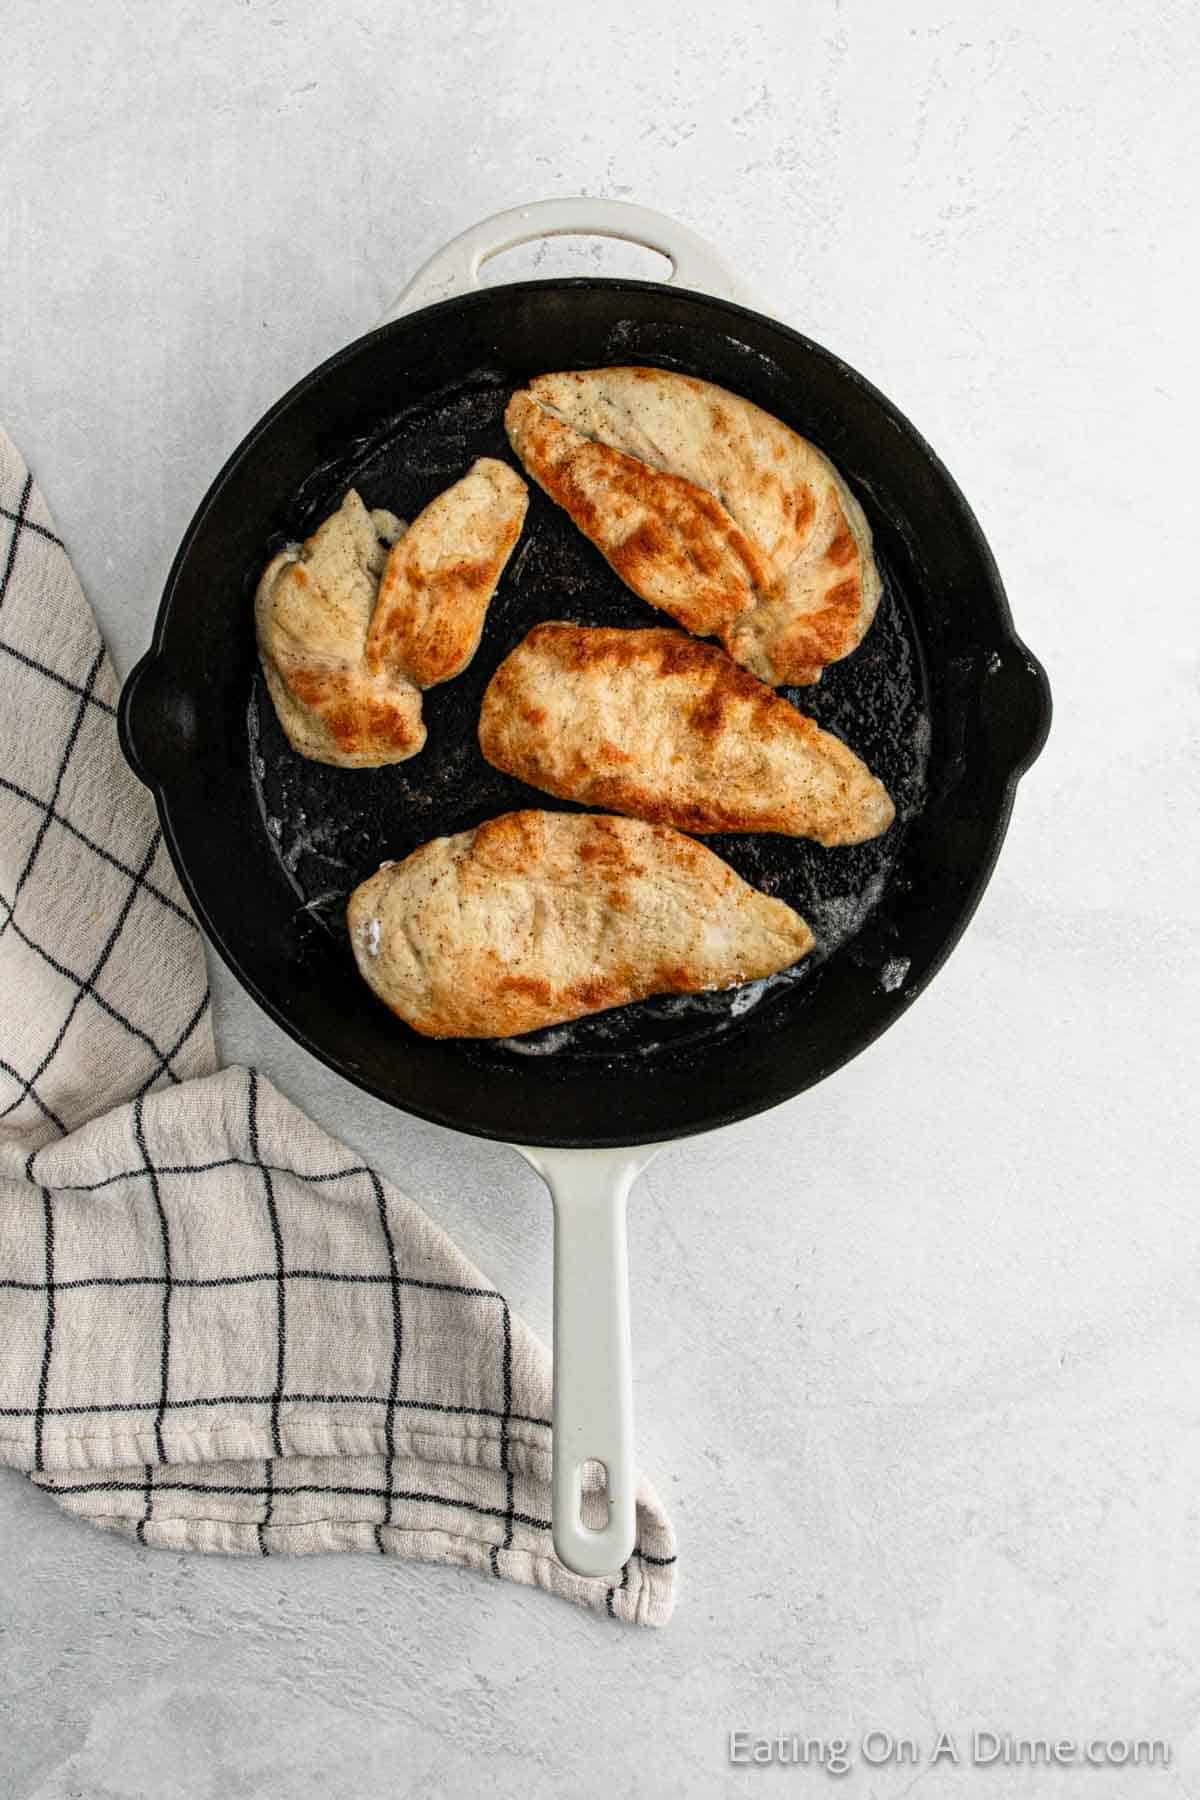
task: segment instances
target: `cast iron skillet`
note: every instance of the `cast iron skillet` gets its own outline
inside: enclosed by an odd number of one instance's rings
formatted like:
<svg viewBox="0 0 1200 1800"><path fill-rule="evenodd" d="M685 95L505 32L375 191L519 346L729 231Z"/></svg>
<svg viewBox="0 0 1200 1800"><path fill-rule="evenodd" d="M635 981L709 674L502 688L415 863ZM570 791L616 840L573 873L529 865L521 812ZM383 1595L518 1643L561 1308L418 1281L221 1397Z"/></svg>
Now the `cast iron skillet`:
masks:
<svg viewBox="0 0 1200 1800"><path fill-rule="evenodd" d="M693 284L729 290L729 275L691 234L638 207L556 201L484 222L427 265L408 294L473 289L385 323L307 375L254 427L217 477L188 529L168 577L151 648L124 685L119 726L127 759L154 793L167 844L190 901L225 962L278 1023L340 1075L406 1111L470 1133L527 1145L556 1198L555 1544L564 1561L590 1575L618 1567L633 1546L633 1488L622 1206L644 1154L564 1158L559 1151L657 1144L755 1114L808 1088L865 1048L912 1003L951 951L977 904L1002 844L1017 780L1042 748L1051 715L1046 675L1016 635L994 560L960 490L921 436L879 392L832 354L783 325L714 295L643 281L556 280L474 289L480 259L512 242L569 230L627 237L661 248ZM817 929L818 950L795 979L718 1000L650 1002L514 1045L426 1040L397 1022L357 978L341 918L347 892L383 860L516 805L560 805L487 767L474 740L480 695L498 662L538 618L660 624L535 487L524 537L493 604L481 649L464 677L426 696L429 747L402 768L349 773L302 761L287 748L257 674L251 603L258 572L281 540L305 536L354 482L367 502L410 516L482 453L510 457L500 419L510 390L543 369L653 363L715 381L759 403L825 449L859 495L873 530L886 587L879 614L861 649L793 698L862 754L898 799L898 823L876 844L832 851L767 836L707 840L755 884L792 901ZM592 1456L607 1465L610 1526L596 1533L579 1522L579 1471Z"/></svg>

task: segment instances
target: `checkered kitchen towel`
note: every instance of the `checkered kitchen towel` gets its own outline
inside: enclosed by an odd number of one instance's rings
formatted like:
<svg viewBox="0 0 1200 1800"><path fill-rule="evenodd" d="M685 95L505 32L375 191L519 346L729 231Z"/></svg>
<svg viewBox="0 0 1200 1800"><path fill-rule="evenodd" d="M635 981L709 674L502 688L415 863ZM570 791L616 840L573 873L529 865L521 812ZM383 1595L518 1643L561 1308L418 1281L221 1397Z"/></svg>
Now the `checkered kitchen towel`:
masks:
<svg viewBox="0 0 1200 1800"><path fill-rule="evenodd" d="M462 1565L530 1584L635 1623L663 1624L671 1613L674 1561L671 1527L649 1487L640 1493L638 1550L617 1581L584 1581L555 1559L549 1534L551 1373L546 1349L426 1215L303 1116L251 1069L215 1070L202 944L175 880L148 796L123 764L115 731L116 682L95 624L43 501L15 448L0 431L0 1461L25 1472L68 1510L149 1546L231 1552L365 1550Z"/></svg>

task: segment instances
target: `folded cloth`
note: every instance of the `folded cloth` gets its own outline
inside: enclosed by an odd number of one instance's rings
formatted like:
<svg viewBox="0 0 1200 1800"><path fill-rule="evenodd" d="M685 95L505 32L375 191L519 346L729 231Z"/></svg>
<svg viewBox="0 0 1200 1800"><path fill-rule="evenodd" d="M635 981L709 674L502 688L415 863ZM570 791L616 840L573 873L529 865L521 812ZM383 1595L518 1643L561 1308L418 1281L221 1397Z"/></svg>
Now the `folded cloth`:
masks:
<svg viewBox="0 0 1200 1800"><path fill-rule="evenodd" d="M637 1550L617 1579L583 1580L555 1559L550 1534L550 1356L505 1300L420 1209L307 1119L252 1069L216 1070L202 944L169 862L149 797L122 762L115 729L116 682L97 628L41 496L13 445L0 430L0 1291L0 1461L25 1472L64 1507L142 1544L211 1551L365 1550L463 1566L533 1585L632 1623L665 1624L672 1608L675 1559L671 1525L649 1485L639 1488Z"/></svg>

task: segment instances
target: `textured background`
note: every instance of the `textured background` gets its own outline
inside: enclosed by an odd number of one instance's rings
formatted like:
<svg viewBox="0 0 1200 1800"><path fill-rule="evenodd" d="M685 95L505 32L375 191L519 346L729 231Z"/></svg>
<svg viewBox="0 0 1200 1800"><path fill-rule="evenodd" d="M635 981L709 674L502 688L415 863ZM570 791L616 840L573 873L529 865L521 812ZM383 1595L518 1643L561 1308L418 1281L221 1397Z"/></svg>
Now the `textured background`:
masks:
<svg viewBox="0 0 1200 1800"><path fill-rule="evenodd" d="M260 411L309 366L374 321L410 272L449 235L497 207L574 190L636 199L678 214L724 250L759 303L836 349L890 394L942 452L975 505L1005 575L1019 628L1049 667L1058 709L1049 748L1022 788L1002 864L968 937L928 995L879 1045L819 1090L755 1122L663 1154L640 1186L632 1220L640 1450L679 1527L684 1574L675 1623L661 1635L608 1628L541 1595L372 1560L233 1562L137 1553L64 1519L14 1475L0 1481L0 1792L23 1800L110 1797L645 1794L823 1790L825 1776L726 1769L727 1730L998 1729L1051 1735L1162 1733L1176 1745L1171 1774L857 1769L839 1788L852 1796L1028 1795L1200 1794L1200 1219L1197 1215L1197 686L1200 632L1194 541L1196 364L1194 187L1200 28L1192 5L828 0L751 7L258 0L44 7L8 0L3 9L0 412L37 472L124 671L145 643L170 554L212 472ZM219 1037L422 1200L540 1330L549 1331L549 1207L514 1155L389 1114L307 1061L217 972ZM645 256L557 245L537 267L642 274Z"/></svg>

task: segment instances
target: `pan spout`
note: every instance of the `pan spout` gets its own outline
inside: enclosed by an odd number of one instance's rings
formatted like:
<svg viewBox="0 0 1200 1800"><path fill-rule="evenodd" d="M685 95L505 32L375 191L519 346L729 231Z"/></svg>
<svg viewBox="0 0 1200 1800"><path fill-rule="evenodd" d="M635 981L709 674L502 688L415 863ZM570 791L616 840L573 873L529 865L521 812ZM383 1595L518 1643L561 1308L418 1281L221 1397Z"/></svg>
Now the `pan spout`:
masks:
<svg viewBox="0 0 1200 1800"><path fill-rule="evenodd" d="M1020 640L1014 636L1002 649L992 652L985 665L980 701L980 721L989 749L1009 780L1015 780L1025 773L1041 753L1049 732L1052 715L1052 701L1049 683L1044 667Z"/></svg>
<svg viewBox="0 0 1200 1800"><path fill-rule="evenodd" d="M149 788L156 789L193 757L197 745L198 717L195 703L173 678L164 658L153 648L135 666L123 686L118 705L118 734L123 754L136 775Z"/></svg>

